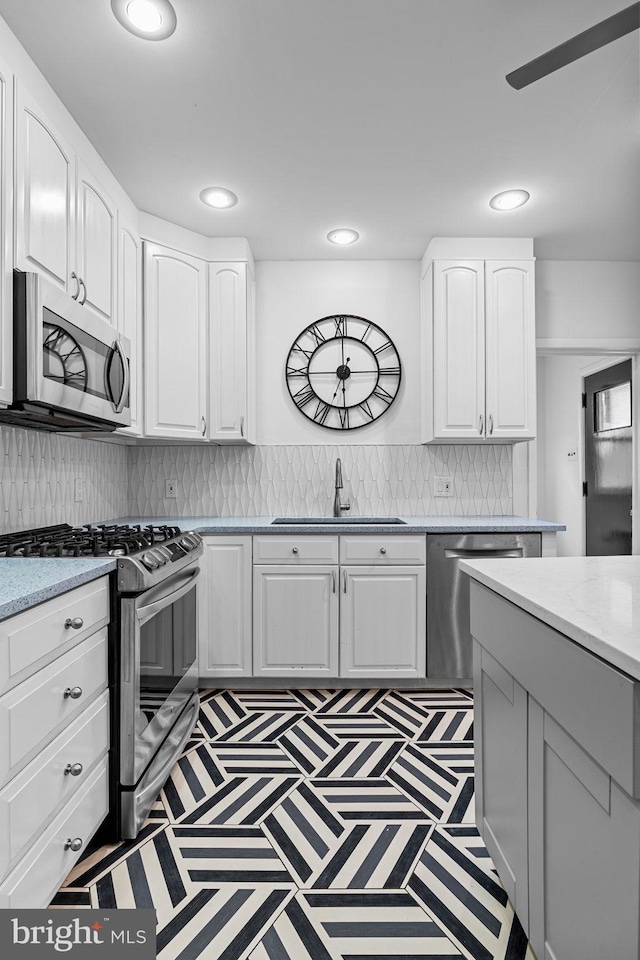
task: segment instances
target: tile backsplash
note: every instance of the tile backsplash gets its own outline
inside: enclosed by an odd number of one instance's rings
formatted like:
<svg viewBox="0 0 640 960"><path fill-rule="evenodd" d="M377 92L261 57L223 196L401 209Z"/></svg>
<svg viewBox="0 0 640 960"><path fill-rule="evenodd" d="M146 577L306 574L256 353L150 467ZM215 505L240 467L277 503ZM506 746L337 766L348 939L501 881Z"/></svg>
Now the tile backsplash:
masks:
<svg viewBox="0 0 640 960"><path fill-rule="evenodd" d="M333 501L335 459L342 458L344 485L342 500L351 502L351 515L433 514L438 515L508 515L513 512L512 449L509 445L481 446L361 445L224 447L220 446L127 446L11 427L0 427L0 533L64 522L79 524L130 515L161 516L331 515ZM452 477L454 496L433 497L436 477ZM177 498L165 498L165 486L168 479L176 482ZM82 479L83 501L75 501L75 478Z"/></svg>
<svg viewBox="0 0 640 960"><path fill-rule="evenodd" d="M66 522L76 524L98 521L127 514L130 506L130 457L126 447L107 442L74 438L63 435L6 426L0 428L0 533ZM76 477L82 481L83 501L77 503L74 498Z"/></svg>
<svg viewBox="0 0 640 960"><path fill-rule="evenodd" d="M262 515L331 515L334 493L335 457L342 458L344 485L341 499L351 501L351 515L508 515L512 513L512 448L508 445L440 445L436 446L408 445L286 445L246 447L230 446L160 446L131 448L131 515L210 515L233 516ZM453 478L453 497L434 497L435 477ZM165 499L165 486L168 479L176 481L177 498Z"/></svg>

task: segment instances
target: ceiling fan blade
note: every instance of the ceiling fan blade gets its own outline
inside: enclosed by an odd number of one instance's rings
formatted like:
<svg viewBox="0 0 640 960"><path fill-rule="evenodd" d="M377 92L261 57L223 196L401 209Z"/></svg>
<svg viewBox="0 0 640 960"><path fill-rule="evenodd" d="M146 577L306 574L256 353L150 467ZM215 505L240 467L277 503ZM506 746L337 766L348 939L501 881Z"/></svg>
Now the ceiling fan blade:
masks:
<svg viewBox="0 0 640 960"><path fill-rule="evenodd" d="M510 73L506 77L507 82L516 89L520 89L599 48L627 34L640 27L640 2L636 2L614 15L588 29Z"/></svg>

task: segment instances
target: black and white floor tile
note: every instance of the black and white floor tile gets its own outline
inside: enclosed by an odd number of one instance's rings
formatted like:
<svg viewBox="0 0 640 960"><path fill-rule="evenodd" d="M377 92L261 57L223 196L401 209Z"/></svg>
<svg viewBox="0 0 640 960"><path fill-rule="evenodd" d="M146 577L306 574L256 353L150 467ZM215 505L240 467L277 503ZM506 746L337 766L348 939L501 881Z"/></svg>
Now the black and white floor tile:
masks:
<svg viewBox="0 0 640 960"><path fill-rule="evenodd" d="M87 854L74 868L50 906L57 909L154 907L158 918L157 950L160 960L443 960L535 960L474 823L473 700L466 690L313 690L285 691L202 691L199 723L136 840L100 848Z"/></svg>

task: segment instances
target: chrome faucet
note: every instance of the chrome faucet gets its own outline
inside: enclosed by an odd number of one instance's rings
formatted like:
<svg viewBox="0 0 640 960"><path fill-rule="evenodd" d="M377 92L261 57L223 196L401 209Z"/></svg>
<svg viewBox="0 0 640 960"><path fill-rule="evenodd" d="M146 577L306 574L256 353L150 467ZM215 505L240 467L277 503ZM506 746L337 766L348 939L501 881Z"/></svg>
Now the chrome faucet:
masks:
<svg viewBox="0 0 640 960"><path fill-rule="evenodd" d="M333 510L333 517L341 517L341 511L350 509L350 502L346 501L345 505L341 503L340 490L342 490L344 485L343 483L341 459L337 457L335 468L335 492Z"/></svg>

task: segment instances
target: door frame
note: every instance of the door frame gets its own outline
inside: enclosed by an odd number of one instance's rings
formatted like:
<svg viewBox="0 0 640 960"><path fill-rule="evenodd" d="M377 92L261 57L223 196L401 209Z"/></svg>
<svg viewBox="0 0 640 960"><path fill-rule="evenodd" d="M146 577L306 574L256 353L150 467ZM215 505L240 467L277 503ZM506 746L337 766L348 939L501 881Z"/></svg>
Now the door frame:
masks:
<svg viewBox="0 0 640 960"><path fill-rule="evenodd" d="M632 471L632 555L640 555L640 529L635 521L640 505L640 338L587 338L559 339L537 339L536 344L536 356L553 356L568 355L601 357L606 358L586 365L580 372L583 378L629 358L632 363L632 440L633 448ZM526 445L530 448L526 467L529 516L537 516L537 439ZM585 556L586 536L586 508L583 497L581 539L582 555ZM580 444L581 469L584 470L584 417L581 417ZM514 481L514 511L516 513L515 492L516 486Z"/></svg>

